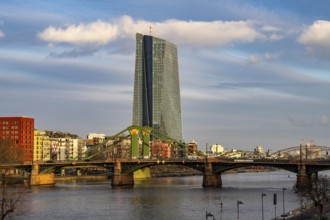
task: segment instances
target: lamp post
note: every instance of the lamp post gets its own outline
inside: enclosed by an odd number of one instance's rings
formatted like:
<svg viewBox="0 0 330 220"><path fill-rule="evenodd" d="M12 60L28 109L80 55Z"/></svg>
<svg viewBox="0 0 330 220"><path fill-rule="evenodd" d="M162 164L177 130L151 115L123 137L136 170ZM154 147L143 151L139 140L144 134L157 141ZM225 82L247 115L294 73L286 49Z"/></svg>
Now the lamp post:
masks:
<svg viewBox="0 0 330 220"><path fill-rule="evenodd" d="M267 195L264 193L263 192L261 196L262 198L262 220L264 220L264 208L263 201L263 197Z"/></svg>
<svg viewBox="0 0 330 220"><path fill-rule="evenodd" d="M275 192L273 195L273 201L275 212L275 218L274 219L276 220L276 211L277 199L277 195Z"/></svg>
<svg viewBox="0 0 330 220"><path fill-rule="evenodd" d="M207 164L208 161L207 158L208 160L207 155L208 143L206 143L205 150L205 160Z"/></svg>
<svg viewBox="0 0 330 220"><path fill-rule="evenodd" d="M212 220L215 220L214 215L209 212L206 211L206 220L208 220L208 217L212 217Z"/></svg>
<svg viewBox="0 0 330 220"><path fill-rule="evenodd" d="M223 203L221 200L220 207L220 220L222 220L223 208Z"/></svg>
<svg viewBox="0 0 330 220"><path fill-rule="evenodd" d="M285 212L285 202L284 195L284 191L287 190L287 189L283 187L282 191L283 193L283 197L282 195L283 199L283 215L282 216L284 220L285 220L286 215Z"/></svg>
<svg viewBox="0 0 330 220"><path fill-rule="evenodd" d="M242 204L243 204L243 202L239 200L237 200L237 219L239 220L239 205Z"/></svg>

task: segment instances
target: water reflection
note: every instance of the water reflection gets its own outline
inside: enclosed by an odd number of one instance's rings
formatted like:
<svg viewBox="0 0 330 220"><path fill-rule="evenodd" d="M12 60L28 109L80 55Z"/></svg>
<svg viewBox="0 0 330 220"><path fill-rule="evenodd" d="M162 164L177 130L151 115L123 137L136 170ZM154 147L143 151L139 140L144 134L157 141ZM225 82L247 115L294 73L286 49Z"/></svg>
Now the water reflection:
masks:
<svg viewBox="0 0 330 220"><path fill-rule="evenodd" d="M222 176L223 188L219 189L203 189L202 184L202 176L153 178L148 180L137 180L133 189L112 189L109 181L97 182L64 182L58 183L53 187L46 187L32 188L30 193L25 197L23 204L28 213L19 219L113 219L117 220L126 219L155 219L159 220L178 219L200 220L205 218L205 211L212 213L216 219L220 219L222 202L222 220L237 219L237 199L245 203L240 206L240 220L261 219L262 215L261 192L265 193L270 196L264 197L264 215L266 220L274 217L273 193L277 193L278 200L277 209L278 215L282 214L281 210L282 204L282 187L291 189L296 180L296 176L284 171L279 172L227 174ZM299 200L295 193L289 190L285 193L285 209L288 211L299 207Z"/></svg>

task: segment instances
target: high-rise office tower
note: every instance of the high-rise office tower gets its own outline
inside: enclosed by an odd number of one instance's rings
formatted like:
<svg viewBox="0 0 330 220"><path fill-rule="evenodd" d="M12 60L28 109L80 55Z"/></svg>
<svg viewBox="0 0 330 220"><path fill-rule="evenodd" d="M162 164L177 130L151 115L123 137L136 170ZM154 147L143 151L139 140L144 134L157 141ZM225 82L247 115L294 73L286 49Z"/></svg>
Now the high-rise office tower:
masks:
<svg viewBox="0 0 330 220"><path fill-rule="evenodd" d="M180 91L177 49L175 45L165 40L151 36L143 35L138 33L136 36L136 55L135 74L134 89L133 112L133 125L148 126L153 128L179 141L182 141L182 129L181 110Z"/></svg>

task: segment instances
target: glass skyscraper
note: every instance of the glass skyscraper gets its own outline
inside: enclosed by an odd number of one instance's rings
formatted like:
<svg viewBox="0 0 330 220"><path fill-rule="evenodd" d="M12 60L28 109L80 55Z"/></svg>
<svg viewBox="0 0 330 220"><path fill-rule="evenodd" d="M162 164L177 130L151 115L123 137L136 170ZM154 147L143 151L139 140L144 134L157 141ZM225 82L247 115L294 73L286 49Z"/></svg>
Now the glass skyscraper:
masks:
<svg viewBox="0 0 330 220"><path fill-rule="evenodd" d="M182 133L181 107L177 49L175 45L165 40L151 36L144 35L137 33L136 36L136 54L133 110L133 125L148 126L153 128L179 141L183 140Z"/></svg>

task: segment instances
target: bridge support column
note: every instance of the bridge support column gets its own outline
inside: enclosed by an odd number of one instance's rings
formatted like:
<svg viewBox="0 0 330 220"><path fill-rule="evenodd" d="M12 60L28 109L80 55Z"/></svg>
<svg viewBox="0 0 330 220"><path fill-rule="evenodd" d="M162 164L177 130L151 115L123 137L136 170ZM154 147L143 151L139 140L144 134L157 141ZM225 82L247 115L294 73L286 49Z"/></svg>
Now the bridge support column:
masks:
<svg viewBox="0 0 330 220"><path fill-rule="evenodd" d="M298 168L297 178L296 185L297 191L301 192L309 190L311 188L312 180L311 175L308 175L306 172L306 166L304 164L300 164Z"/></svg>
<svg viewBox="0 0 330 220"><path fill-rule="evenodd" d="M113 188L120 187L133 187L134 185L134 177L133 173L123 173L122 170L121 163L116 161L114 169L114 175L113 173L111 184Z"/></svg>
<svg viewBox="0 0 330 220"><path fill-rule="evenodd" d="M137 159L139 155L139 130L137 128L133 128L129 130L129 131L131 135L131 158L133 159Z"/></svg>
<svg viewBox="0 0 330 220"><path fill-rule="evenodd" d="M143 127L147 130L146 131L142 131L143 137L143 158L146 159L150 158L150 134L151 130L147 129L149 128Z"/></svg>
<svg viewBox="0 0 330 220"><path fill-rule="evenodd" d="M205 170L203 177L203 187L208 188L210 187L219 188L222 186L221 174L213 174L212 171L212 164L207 162Z"/></svg>
<svg viewBox="0 0 330 220"><path fill-rule="evenodd" d="M34 186L49 185L54 185L55 183L55 177L54 173L48 174L39 174L39 165L33 165L32 170L30 177L30 186Z"/></svg>

